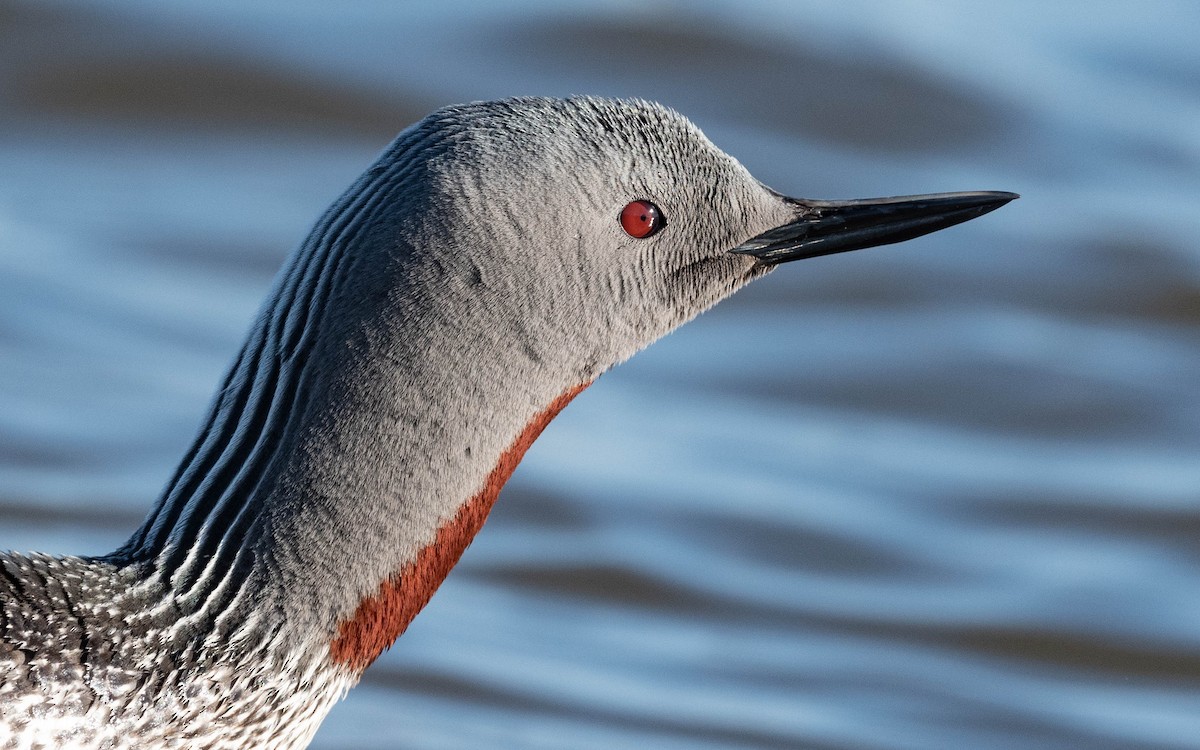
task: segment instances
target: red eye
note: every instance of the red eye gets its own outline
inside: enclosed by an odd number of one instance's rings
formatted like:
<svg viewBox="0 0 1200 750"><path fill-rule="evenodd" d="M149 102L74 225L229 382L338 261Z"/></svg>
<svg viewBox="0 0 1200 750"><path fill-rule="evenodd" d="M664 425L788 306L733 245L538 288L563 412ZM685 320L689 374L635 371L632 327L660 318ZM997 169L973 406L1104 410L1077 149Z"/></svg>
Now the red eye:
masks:
<svg viewBox="0 0 1200 750"><path fill-rule="evenodd" d="M620 223L625 232L632 237L640 239L649 237L661 229L665 222L659 209L652 203L642 200L635 200L625 206L620 215Z"/></svg>

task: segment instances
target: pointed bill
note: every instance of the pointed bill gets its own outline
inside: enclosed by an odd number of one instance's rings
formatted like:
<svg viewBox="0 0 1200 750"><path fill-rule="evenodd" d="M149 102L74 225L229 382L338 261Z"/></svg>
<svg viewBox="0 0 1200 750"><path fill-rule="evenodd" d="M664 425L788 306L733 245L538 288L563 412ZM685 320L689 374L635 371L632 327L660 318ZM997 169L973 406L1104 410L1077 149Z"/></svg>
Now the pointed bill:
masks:
<svg viewBox="0 0 1200 750"><path fill-rule="evenodd" d="M797 207L801 213L796 220L767 231L729 251L753 256L762 264L769 265L904 241L970 220L994 210L1019 197L1016 193L993 191L976 191L840 201L827 201L785 198L787 202Z"/></svg>

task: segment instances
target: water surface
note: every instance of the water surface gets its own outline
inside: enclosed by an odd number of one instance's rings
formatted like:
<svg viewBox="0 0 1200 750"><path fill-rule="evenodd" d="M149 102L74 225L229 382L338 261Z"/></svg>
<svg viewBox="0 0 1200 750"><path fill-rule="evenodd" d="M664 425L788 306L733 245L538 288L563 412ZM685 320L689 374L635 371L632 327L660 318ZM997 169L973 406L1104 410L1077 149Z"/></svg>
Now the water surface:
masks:
<svg viewBox="0 0 1200 750"><path fill-rule="evenodd" d="M1042 3L588 3L584 4L298 3L0 0L0 546L63 553L102 553L118 545L142 516L187 444L275 269L321 211L401 128L440 104L510 95L590 93L654 98L680 109L767 183L790 194L835 198L981 188L1020 191L1024 199L987 218L905 245L807 261L780 270L603 377L567 409L529 453L480 536L429 607L324 724L314 748L1188 748L1200 745L1200 404L1200 93L1199 10L1188 2L1060 8Z"/></svg>

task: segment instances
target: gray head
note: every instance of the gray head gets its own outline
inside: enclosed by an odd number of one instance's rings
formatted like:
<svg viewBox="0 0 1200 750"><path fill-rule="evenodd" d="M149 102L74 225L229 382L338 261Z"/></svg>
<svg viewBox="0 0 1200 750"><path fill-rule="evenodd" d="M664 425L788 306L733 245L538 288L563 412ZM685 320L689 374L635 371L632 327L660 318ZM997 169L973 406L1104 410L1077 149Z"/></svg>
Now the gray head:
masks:
<svg viewBox="0 0 1200 750"><path fill-rule="evenodd" d="M823 202L788 199L757 182L740 163L713 145L693 124L672 110L648 102L580 97L568 99L527 98L450 107L434 113L400 136L393 148L398 158L418 158L420 208L408 201L400 226L417 236L402 238L427 274L440 274L442 279L422 278L420 287L463 284L475 304L487 309L492 324L511 333L537 357L553 361L565 349L573 352L580 382L629 356L783 261L903 240L980 215L1016 197L1006 193L973 193L871 201ZM632 202L633 217L621 215Z"/></svg>
<svg viewBox="0 0 1200 750"><path fill-rule="evenodd" d="M220 530L229 518L204 519L198 506L267 508L240 516L236 535L257 536L261 514L272 539L301 538L297 553L337 544L337 528L379 528L379 519L434 529L448 508L465 501L525 424L561 394L578 387L782 262L906 239L983 214L1016 197L1008 193L968 193L844 202L793 200L766 188L679 114L652 103L591 98L528 98L448 107L409 127L329 210L289 261L218 396L207 426L155 510L117 557L135 559L165 555L164 571L215 553L193 539L203 523ZM255 440L260 447L253 471L213 482L211 466L238 465ZM397 555L410 556L421 542L415 532ZM207 544L239 545L213 533ZM381 580L371 571L361 589ZM397 505L390 516L379 497ZM379 547L397 546L384 534ZM311 538L329 527L329 539ZM308 562L280 567L299 571Z"/></svg>
<svg viewBox="0 0 1200 750"><path fill-rule="evenodd" d="M1006 193L968 193L870 201L823 202L789 199L765 187L681 116L660 106L638 101L532 98L463 105L440 110L406 130L327 212L288 263L215 401L208 422L152 514L114 559L148 561L175 590L201 592L224 571L253 567L255 584L227 591L280 604L291 622L313 621L312 632L341 632L345 623L378 636L357 641L352 662L363 666L404 627L401 616L378 628L364 626L361 604L430 549L451 565L473 532L456 531L450 544L438 536L468 515L480 524L490 502L524 449L512 451L584 384L783 261L903 240L980 215L1016 197ZM404 579L437 583L449 568Z"/></svg>
<svg viewBox="0 0 1200 750"><path fill-rule="evenodd" d="M663 107L639 101L528 98L455 106L438 111L406 130L323 218L284 274L263 321L267 342L278 321L282 366L296 368L303 409L293 411L274 449L279 458L277 478L264 482L267 538L279 570L292 572L285 588L298 592L297 571L327 570L354 582L345 601L337 600L327 579L307 586L330 607L330 619L340 619L385 577L417 557L436 531L490 480L500 458L553 403L783 261L906 239L983 213L1013 198L1011 194L976 193L837 203L791 200L763 186L683 117ZM313 561L312 549L344 550L344 529L368 530L373 549L390 551L367 566L347 555ZM264 380L261 361L254 377Z"/></svg>

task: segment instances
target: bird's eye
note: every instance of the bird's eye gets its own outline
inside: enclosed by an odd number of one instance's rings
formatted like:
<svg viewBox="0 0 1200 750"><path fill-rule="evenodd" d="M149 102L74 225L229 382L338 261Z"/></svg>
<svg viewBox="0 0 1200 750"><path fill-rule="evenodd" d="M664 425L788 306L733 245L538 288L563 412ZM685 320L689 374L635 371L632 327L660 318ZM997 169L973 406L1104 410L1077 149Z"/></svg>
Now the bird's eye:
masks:
<svg viewBox="0 0 1200 750"><path fill-rule="evenodd" d="M647 238L658 232L665 224L665 219L657 206L649 201L641 200L636 200L627 204L621 212L619 219L621 226L627 234L634 238L640 239Z"/></svg>

